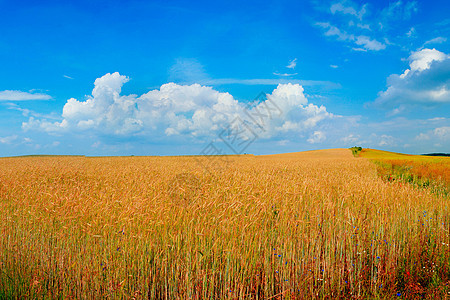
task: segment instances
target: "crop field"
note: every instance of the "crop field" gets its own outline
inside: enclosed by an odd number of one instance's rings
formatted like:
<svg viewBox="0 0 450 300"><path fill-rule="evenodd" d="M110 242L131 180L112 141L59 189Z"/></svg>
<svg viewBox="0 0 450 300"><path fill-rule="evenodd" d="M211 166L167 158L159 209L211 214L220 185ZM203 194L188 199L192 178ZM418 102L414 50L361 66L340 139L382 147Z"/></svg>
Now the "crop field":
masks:
<svg viewBox="0 0 450 300"><path fill-rule="evenodd" d="M426 187L432 189L438 193L450 194L450 157L443 157L401 154L371 149L363 149L359 155L374 161L377 165L379 175L389 181L399 181L409 183L419 187Z"/></svg>
<svg viewBox="0 0 450 300"><path fill-rule="evenodd" d="M450 297L450 211L448 194L424 186L420 188L404 181L388 180L380 175L379 164L372 162L373 157L354 157L349 149L326 150L265 156L244 155L228 157L227 162L205 170L194 157L26 157L0 158L0 298L51 298L84 299L102 298L151 299L331 299L342 298L365 299L445 299ZM429 179L448 182L449 168L448 159L423 171ZM412 169L422 163L416 160ZM424 158L432 166L431 158Z"/></svg>

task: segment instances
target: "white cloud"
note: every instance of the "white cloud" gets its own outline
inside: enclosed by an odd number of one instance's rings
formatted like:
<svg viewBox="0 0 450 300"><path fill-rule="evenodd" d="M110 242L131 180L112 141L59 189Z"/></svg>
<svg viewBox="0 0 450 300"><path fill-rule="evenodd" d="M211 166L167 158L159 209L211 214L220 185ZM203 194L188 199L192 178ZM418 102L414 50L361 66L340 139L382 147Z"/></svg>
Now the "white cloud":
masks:
<svg viewBox="0 0 450 300"><path fill-rule="evenodd" d="M446 142L450 141L450 126L442 126L444 127L439 127L429 131L425 133L421 133L414 138L418 141L422 141L441 142Z"/></svg>
<svg viewBox="0 0 450 300"><path fill-rule="evenodd" d="M383 19L396 21L397 20L406 20L410 19L412 15L418 11L418 6L417 1L408 1L404 2L401 0L396 1L398 2L391 2L387 8L383 9L382 13L381 14Z"/></svg>
<svg viewBox="0 0 450 300"><path fill-rule="evenodd" d="M338 68L338 65L332 65L334 64L330 65L330 67L335 69Z"/></svg>
<svg viewBox="0 0 450 300"><path fill-rule="evenodd" d="M395 116L405 111L406 109L407 108L403 105L399 105L401 106L395 108L390 111L391 112L386 113L386 116L390 117Z"/></svg>
<svg viewBox="0 0 450 300"><path fill-rule="evenodd" d="M432 62L437 61L442 61L449 58L449 56L433 48L434 49L423 49L417 52L413 52L409 58L410 62L410 71L414 72L419 71L419 72L425 70L429 69ZM405 70L405 77L407 72Z"/></svg>
<svg viewBox="0 0 450 300"><path fill-rule="evenodd" d="M34 111L27 109L21 108L18 104L9 102L5 104L9 110L13 110L21 112L23 116L28 117L32 116L35 117L41 118L52 119L56 120L60 119L60 118L52 114L44 114L38 113Z"/></svg>
<svg viewBox="0 0 450 300"><path fill-rule="evenodd" d="M433 44L441 44L446 42L447 40L447 38L445 37L438 37L434 38L425 42L424 45Z"/></svg>
<svg viewBox="0 0 450 300"><path fill-rule="evenodd" d="M320 131L314 131L314 132L307 141L312 144L319 143L320 143L326 140L326 136L324 132Z"/></svg>
<svg viewBox="0 0 450 300"><path fill-rule="evenodd" d="M228 125L237 117L247 122L252 123L245 111L248 103L240 102L228 93L218 92L211 87L203 86L199 84L183 85L168 83L141 96L133 95L121 95L122 86L130 79L116 72L112 74L108 73L95 81L95 86L91 95L84 101L79 101L73 98L69 99L63 109L61 122L50 122L44 119L29 118L28 122L24 122L22 127L25 131L32 130L46 131L50 133L81 132L95 135L125 137L144 137L161 139L166 137L181 136L196 138L216 136L218 132ZM259 136L263 138L269 138L291 134L307 133L316 130L324 120L330 120L334 118L333 114L329 113L324 106L318 106L308 102L303 92L303 87L298 84L287 83L278 85L272 93L267 95L268 100L257 104L249 109L250 114L262 109L271 101L281 109L283 115L274 115L265 125L265 131ZM313 135L312 139L320 141L324 138L323 134L319 136Z"/></svg>
<svg viewBox="0 0 450 300"><path fill-rule="evenodd" d="M229 85L233 84L246 85L271 85L286 84L290 83L297 84L304 86L322 86L328 88L341 88L340 84L328 81L305 80L291 79L267 79L263 78L249 79L227 78L221 78L223 79L218 79L200 80L198 83L202 85Z"/></svg>
<svg viewBox="0 0 450 300"><path fill-rule="evenodd" d="M421 141L425 141L430 140L430 136L429 135L424 133L421 133L415 137L416 140Z"/></svg>
<svg viewBox="0 0 450 300"><path fill-rule="evenodd" d="M293 74L285 73L280 73L274 72L273 74L277 76L281 76L286 77L297 75L299 73L291 73Z"/></svg>
<svg viewBox="0 0 450 300"><path fill-rule="evenodd" d="M353 145L359 141L360 137L359 135L349 134L349 135L342 138L341 140L344 144L348 146Z"/></svg>
<svg viewBox="0 0 450 300"><path fill-rule="evenodd" d="M350 6L345 6L343 3L339 2L331 5L330 10L331 14L341 13L347 15L351 15L356 17L361 20L364 15L366 12L366 5L362 6L362 7L358 12L354 7Z"/></svg>
<svg viewBox="0 0 450 300"><path fill-rule="evenodd" d="M63 75L63 77L69 79L73 80L74 78L71 77L67 75Z"/></svg>
<svg viewBox="0 0 450 300"><path fill-rule="evenodd" d="M209 79L209 77L205 70L204 66L195 58L178 58L170 69L169 72L169 80L175 82L182 84L189 84Z"/></svg>
<svg viewBox="0 0 450 300"><path fill-rule="evenodd" d="M13 136L9 136L1 138L0 139L0 143L3 144L10 144L19 138L18 137L17 135L11 135Z"/></svg>
<svg viewBox="0 0 450 300"><path fill-rule="evenodd" d="M324 32L325 36L336 36L338 40L345 41L351 41L355 39L354 35L349 34L344 31L342 31L338 28L337 27L332 25L328 22L317 22L316 25L328 30Z"/></svg>
<svg viewBox="0 0 450 300"><path fill-rule="evenodd" d="M289 62L289 63L286 67L286 68L295 69L295 68L297 64L297 58L294 58L294 59Z"/></svg>
<svg viewBox="0 0 450 300"><path fill-rule="evenodd" d="M289 140L279 140L281 141L277 141L277 145L284 146L288 145L290 142Z"/></svg>
<svg viewBox="0 0 450 300"><path fill-rule="evenodd" d="M444 127L441 127L437 128L433 131L434 135L440 139L441 140L446 141L450 140L450 127L448 126Z"/></svg>
<svg viewBox="0 0 450 300"><path fill-rule="evenodd" d="M369 24L365 24L357 23L357 27L363 29L371 31L371 28Z"/></svg>
<svg viewBox="0 0 450 300"><path fill-rule="evenodd" d="M366 49L368 50L372 50L376 51L385 49L386 47L386 45L373 39L368 38L370 37L360 35L362 36L360 36L356 37L356 39L355 43L358 45L362 46Z"/></svg>
<svg viewBox="0 0 450 300"><path fill-rule="evenodd" d="M433 118L428 119L428 121L435 122L443 121L447 119L443 117L435 117Z"/></svg>
<svg viewBox="0 0 450 300"><path fill-rule="evenodd" d="M169 80L172 82L183 85L188 85L196 83L202 85L210 86L211 85L215 86L222 85L274 85L291 83L295 83L304 86L323 86L327 88L340 88L340 85L332 82L326 81L304 80L268 78L255 78L251 79L231 78L211 78L207 73L203 65L198 60L190 58L178 58L169 71ZM282 73L274 72L273 74L277 76L287 77L296 75L299 73ZM291 60L287 68L295 69L297 62L297 57L296 59Z"/></svg>
<svg viewBox="0 0 450 300"><path fill-rule="evenodd" d="M411 37L415 36L416 32L415 28L413 27L409 28L411 29L406 33L406 36L410 38Z"/></svg>
<svg viewBox="0 0 450 300"><path fill-rule="evenodd" d="M357 47L352 49L358 51L365 51L369 50L376 51L382 50L386 48L386 45L376 40L363 35L356 36L348 33L327 22L317 22L316 25L326 30L324 33L325 36L335 36L338 40L342 41L351 42L359 46L362 46L363 48Z"/></svg>
<svg viewBox="0 0 450 300"><path fill-rule="evenodd" d="M48 100L52 99L52 97L46 94L40 93L34 93L26 92L15 90L3 90L5 91L0 91L0 101L18 101L39 100Z"/></svg>
<svg viewBox="0 0 450 300"><path fill-rule="evenodd" d="M387 146L392 146L394 143L394 137L389 135L383 134L382 136L381 134L380 140L378 144L380 147Z"/></svg>
<svg viewBox="0 0 450 300"><path fill-rule="evenodd" d="M388 5L382 9L382 7L367 4L358 3L351 0L342 0L332 3L327 12L333 15L339 15L339 17L332 17L333 21L317 22L313 25L322 27L324 35L330 37L334 37L339 41L345 42L351 44L351 49L355 51L367 52L384 50L390 45L397 45L401 42L389 42L389 40L404 40L397 33L404 25L405 21L411 18L419 9L417 1L410 1L400 0L388 3ZM415 37L415 28L410 26L406 36L410 38ZM323 11L325 7L318 4L317 9ZM370 12L369 7L375 9Z"/></svg>
<svg viewBox="0 0 450 300"><path fill-rule="evenodd" d="M388 86L386 90L379 93L378 97L375 101L376 105L393 106L403 105L412 104L429 104L446 103L450 102L450 79L448 75L450 71L450 56L435 49L422 49L411 54L409 58L409 69L407 69L400 75L394 74L388 77L387 82Z"/></svg>

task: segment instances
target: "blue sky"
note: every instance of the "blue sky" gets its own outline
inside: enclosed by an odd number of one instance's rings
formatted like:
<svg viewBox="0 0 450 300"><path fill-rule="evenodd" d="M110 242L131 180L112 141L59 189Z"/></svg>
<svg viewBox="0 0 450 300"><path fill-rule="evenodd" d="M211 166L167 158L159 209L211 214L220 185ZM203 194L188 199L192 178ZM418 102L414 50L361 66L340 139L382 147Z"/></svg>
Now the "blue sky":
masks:
<svg viewBox="0 0 450 300"><path fill-rule="evenodd" d="M250 127L256 138L244 151L256 154L278 153L359 145L367 147L409 153L450 152L450 4L446 1L234 1L221 2L200 1L0 1L0 156L35 154L144 155L198 154L213 142L226 153L237 152L223 143L221 132L239 120ZM275 103L281 112L267 119L263 128L256 127L248 117L264 104ZM252 102L261 92L268 94L259 104Z"/></svg>

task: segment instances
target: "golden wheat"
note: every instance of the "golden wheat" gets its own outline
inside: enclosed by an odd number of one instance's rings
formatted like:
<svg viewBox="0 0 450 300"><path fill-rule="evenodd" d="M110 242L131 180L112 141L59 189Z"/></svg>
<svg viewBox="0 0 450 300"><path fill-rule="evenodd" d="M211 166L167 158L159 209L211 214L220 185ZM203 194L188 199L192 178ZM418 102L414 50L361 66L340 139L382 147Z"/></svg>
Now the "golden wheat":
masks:
<svg viewBox="0 0 450 300"><path fill-rule="evenodd" d="M105 158L53 157L0 158L0 291L0 297L51 298L91 298L236 299L384 298L400 295L435 297L445 297L448 292L449 270L449 213L448 198L434 194L427 190L386 182L377 177L376 166L364 158L354 158L348 149L329 150L269 156L229 156L224 166L207 170L198 164L195 157L109 157Z"/></svg>

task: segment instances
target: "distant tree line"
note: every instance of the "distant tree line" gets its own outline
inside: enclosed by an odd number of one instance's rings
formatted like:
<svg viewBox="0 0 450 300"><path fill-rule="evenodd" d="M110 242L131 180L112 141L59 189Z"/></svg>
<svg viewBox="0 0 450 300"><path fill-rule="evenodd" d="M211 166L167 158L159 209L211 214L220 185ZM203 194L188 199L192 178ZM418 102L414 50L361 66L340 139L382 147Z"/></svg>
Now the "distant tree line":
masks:
<svg viewBox="0 0 450 300"><path fill-rule="evenodd" d="M429 156L439 156L450 157L450 153L430 153L428 154L422 154L420 155Z"/></svg>

